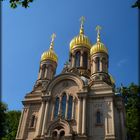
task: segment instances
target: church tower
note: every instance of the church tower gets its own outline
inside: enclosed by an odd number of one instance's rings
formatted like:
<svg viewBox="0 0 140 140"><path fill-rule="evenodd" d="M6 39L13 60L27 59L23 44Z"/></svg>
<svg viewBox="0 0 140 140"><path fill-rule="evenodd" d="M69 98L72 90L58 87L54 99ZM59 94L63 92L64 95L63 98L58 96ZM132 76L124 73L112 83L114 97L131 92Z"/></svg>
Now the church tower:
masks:
<svg viewBox="0 0 140 140"><path fill-rule="evenodd" d="M86 35L85 37L84 30L84 24L85 18L83 17L80 18L81 23L79 35L73 38L71 42L70 43L70 60L71 72L77 71L79 74L80 75L87 77L89 77L90 73L90 54L91 44L89 39Z"/></svg>
<svg viewBox="0 0 140 140"><path fill-rule="evenodd" d="M101 41L100 34L101 27L99 25L96 27L97 33L97 40L95 44L94 44L90 50L91 64L91 78L90 76L91 81L97 81L101 80L113 85L114 83L113 79L111 75L110 76L108 72L109 60L108 50L105 46Z"/></svg>
<svg viewBox="0 0 140 140"><path fill-rule="evenodd" d="M24 106L21 116L17 133L16 140L126 140L125 121L125 110L123 101L121 96L115 96L115 82L112 77L109 73L109 54L107 49L101 41L100 36L100 31L101 27L99 26L96 27L97 33L97 39L96 43L92 46L88 37L84 33L84 23L85 19L83 16L81 19L80 33L75 37L74 37L70 43L70 55L69 64L64 67L61 73L56 76L55 75L56 70L58 61L58 57L54 51L54 42L55 34L52 35L52 39L49 50L43 53L41 57L40 66L39 71L38 78L32 91L26 95L22 102Z"/></svg>

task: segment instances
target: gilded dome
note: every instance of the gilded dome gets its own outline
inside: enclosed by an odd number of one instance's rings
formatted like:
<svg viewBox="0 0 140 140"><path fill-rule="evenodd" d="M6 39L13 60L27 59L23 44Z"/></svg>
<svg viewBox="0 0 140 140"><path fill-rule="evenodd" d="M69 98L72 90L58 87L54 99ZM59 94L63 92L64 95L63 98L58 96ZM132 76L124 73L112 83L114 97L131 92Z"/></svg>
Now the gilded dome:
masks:
<svg viewBox="0 0 140 140"><path fill-rule="evenodd" d="M93 45L90 51L90 53L91 55L96 53L103 52L107 54L108 54L108 51L104 44L100 42L97 42L97 43Z"/></svg>
<svg viewBox="0 0 140 140"><path fill-rule="evenodd" d="M41 57L41 61L47 60L51 60L56 62L57 64L58 58L56 54L53 49L50 48L48 51L43 52L42 56Z"/></svg>
<svg viewBox="0 0 140 140"><path fill-rule="evenodd" d="M57 63L58 59L58 58L56 54L53 49L54 45L54 39L56 36L54 33L52 36L52 39L49 50L44 52L43 53L41 56L41 61L47 60L51 60Z"/></svg>
<svg viewBox="0 0 140 140"><path fill-rule="evenodd" d="M92 55L96 53L104 52L104 53L108 54L108 50L105 46L100 40L100 32L98 31L102 28L99 26L96 27L97 33L97 43L93 45L91 49L90 50L90 55Z"/></svg>
<svg viewBox="0 0 140 140"><path fill-rule="evenodd" d="M86 18L82 17L81 17L80 21L81 19L81 24L80 31L79 35L78 35L71 40L70 45L70 51L77 47L79 47L83 46L88 48L89 50L91 47L91 45L90 41L88 37L84 35L84 32L83 23L85 19Z"/></svg>

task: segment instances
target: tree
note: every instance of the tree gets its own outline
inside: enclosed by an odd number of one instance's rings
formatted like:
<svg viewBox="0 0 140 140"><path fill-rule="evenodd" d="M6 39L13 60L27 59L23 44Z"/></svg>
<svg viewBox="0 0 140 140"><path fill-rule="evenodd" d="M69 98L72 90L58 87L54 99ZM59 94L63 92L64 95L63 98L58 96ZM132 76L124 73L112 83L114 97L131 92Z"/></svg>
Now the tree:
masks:
<svg viewBox="0 0 140 140"><path fill-rule="evenodd" d="M3 136L2 140L15 140L18 127L20 117L21 113L22 112L18 111L14 110L15 111L7 111L6 116L6 133L4 137Z"/></svg>
<svg viewBox="0 0 140 140"><path fill-rule="evenodd" d="M128 139L135 140L139 140L140 138L140 124L139 126L140 122L140 86L137 85L133 83L132 83L127 87L121 86L123 87L119 88L119 92L121 93L125 103L126 113L126 123L127 127Z"/></svg>
<svg viewBox="0 0 140 140"><path fill-rule="evenodd" d="M33 0L9 0L9 1L11 8L15 8L19 5L20 5L25 8L29 7L29 5L32 1L33 3ZM5 0L0 0L3 1Z"/></svg>
<svg viewBox="0 0 140 140"><path fill-rule="evenodd" d="M0 140L6 133L6 117L7 105L2 102L0 102Z"/></svg>
<svg viewBox="0 0 140 140"><path fill-rule="evenodd" d="M134 8L138 7L140 10L140 0L138 0L135 2L136 3L132 5L132 8Z"/></svg>

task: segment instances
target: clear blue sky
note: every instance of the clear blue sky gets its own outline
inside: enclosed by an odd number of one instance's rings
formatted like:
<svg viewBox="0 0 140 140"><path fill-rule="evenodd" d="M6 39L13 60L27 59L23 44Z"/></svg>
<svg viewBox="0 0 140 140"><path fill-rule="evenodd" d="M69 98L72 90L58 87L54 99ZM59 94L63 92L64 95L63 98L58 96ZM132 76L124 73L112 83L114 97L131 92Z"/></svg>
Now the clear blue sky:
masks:
<svg viewBox="0 0 140 140"><path fill-rule="evenodd" d="M93 44L96 42L96 34L95 29L96 25L102 25L101 37L102 41L107 47L109 51L109 72L114 76L117 87L122 83L127 86L132 82L138 83L138 10L130 7L137 0L68 0L35 0L30 6L30 8L26 9L19 7L14 10L9 7L8 1L3 2L2 9L2 97L3 101L7 103L10 110L21 110L23 106L21 102L24 98L25 94L30 92L32 89L34 84L37 79L39 67L40 58L42 53L49 48L51 38L50 37L53 32L55 32L57 36L55 40L55 51L59 58L57 70L57 75L61 72L64 63L68 60L69 54L69 43L72 39L75 36L79 33L79 29L80 25L79 18L84 15L86 19L85 26L85 33L90 39Z"/></svg>

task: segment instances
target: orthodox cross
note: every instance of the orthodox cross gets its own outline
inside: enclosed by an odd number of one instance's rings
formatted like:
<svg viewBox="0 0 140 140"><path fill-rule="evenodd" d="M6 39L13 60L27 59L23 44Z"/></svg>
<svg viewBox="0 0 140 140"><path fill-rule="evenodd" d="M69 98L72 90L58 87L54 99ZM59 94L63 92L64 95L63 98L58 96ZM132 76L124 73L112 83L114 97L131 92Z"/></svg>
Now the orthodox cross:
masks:
<svg viewBox="0 0 140 140"><path fill-rule="evenodd" d="M100 34L101 26L97 25L96 27L97 35L97 42L100 42Z"/></svg>
<svg viewBox="0 0 140 140"><path fill-rule="evenodd" d="M80 19L81 23L81 27L83 27L85 21L85 17L83 15Z"/></svg>
<svg viewBox="0 0 140 140"><path fill-rule="evenodd" d="M102 29L101 26L97 25L96 28L97 33L100 34L100 30Z"/></svg>
<svg viewBox="0 0 140 140"><path fill-rule="evenodd" d="M51 37L52 40L51 41L50 49L53 49L54 43L54 39L56 38L56 34L54 32Z"/></svg>

